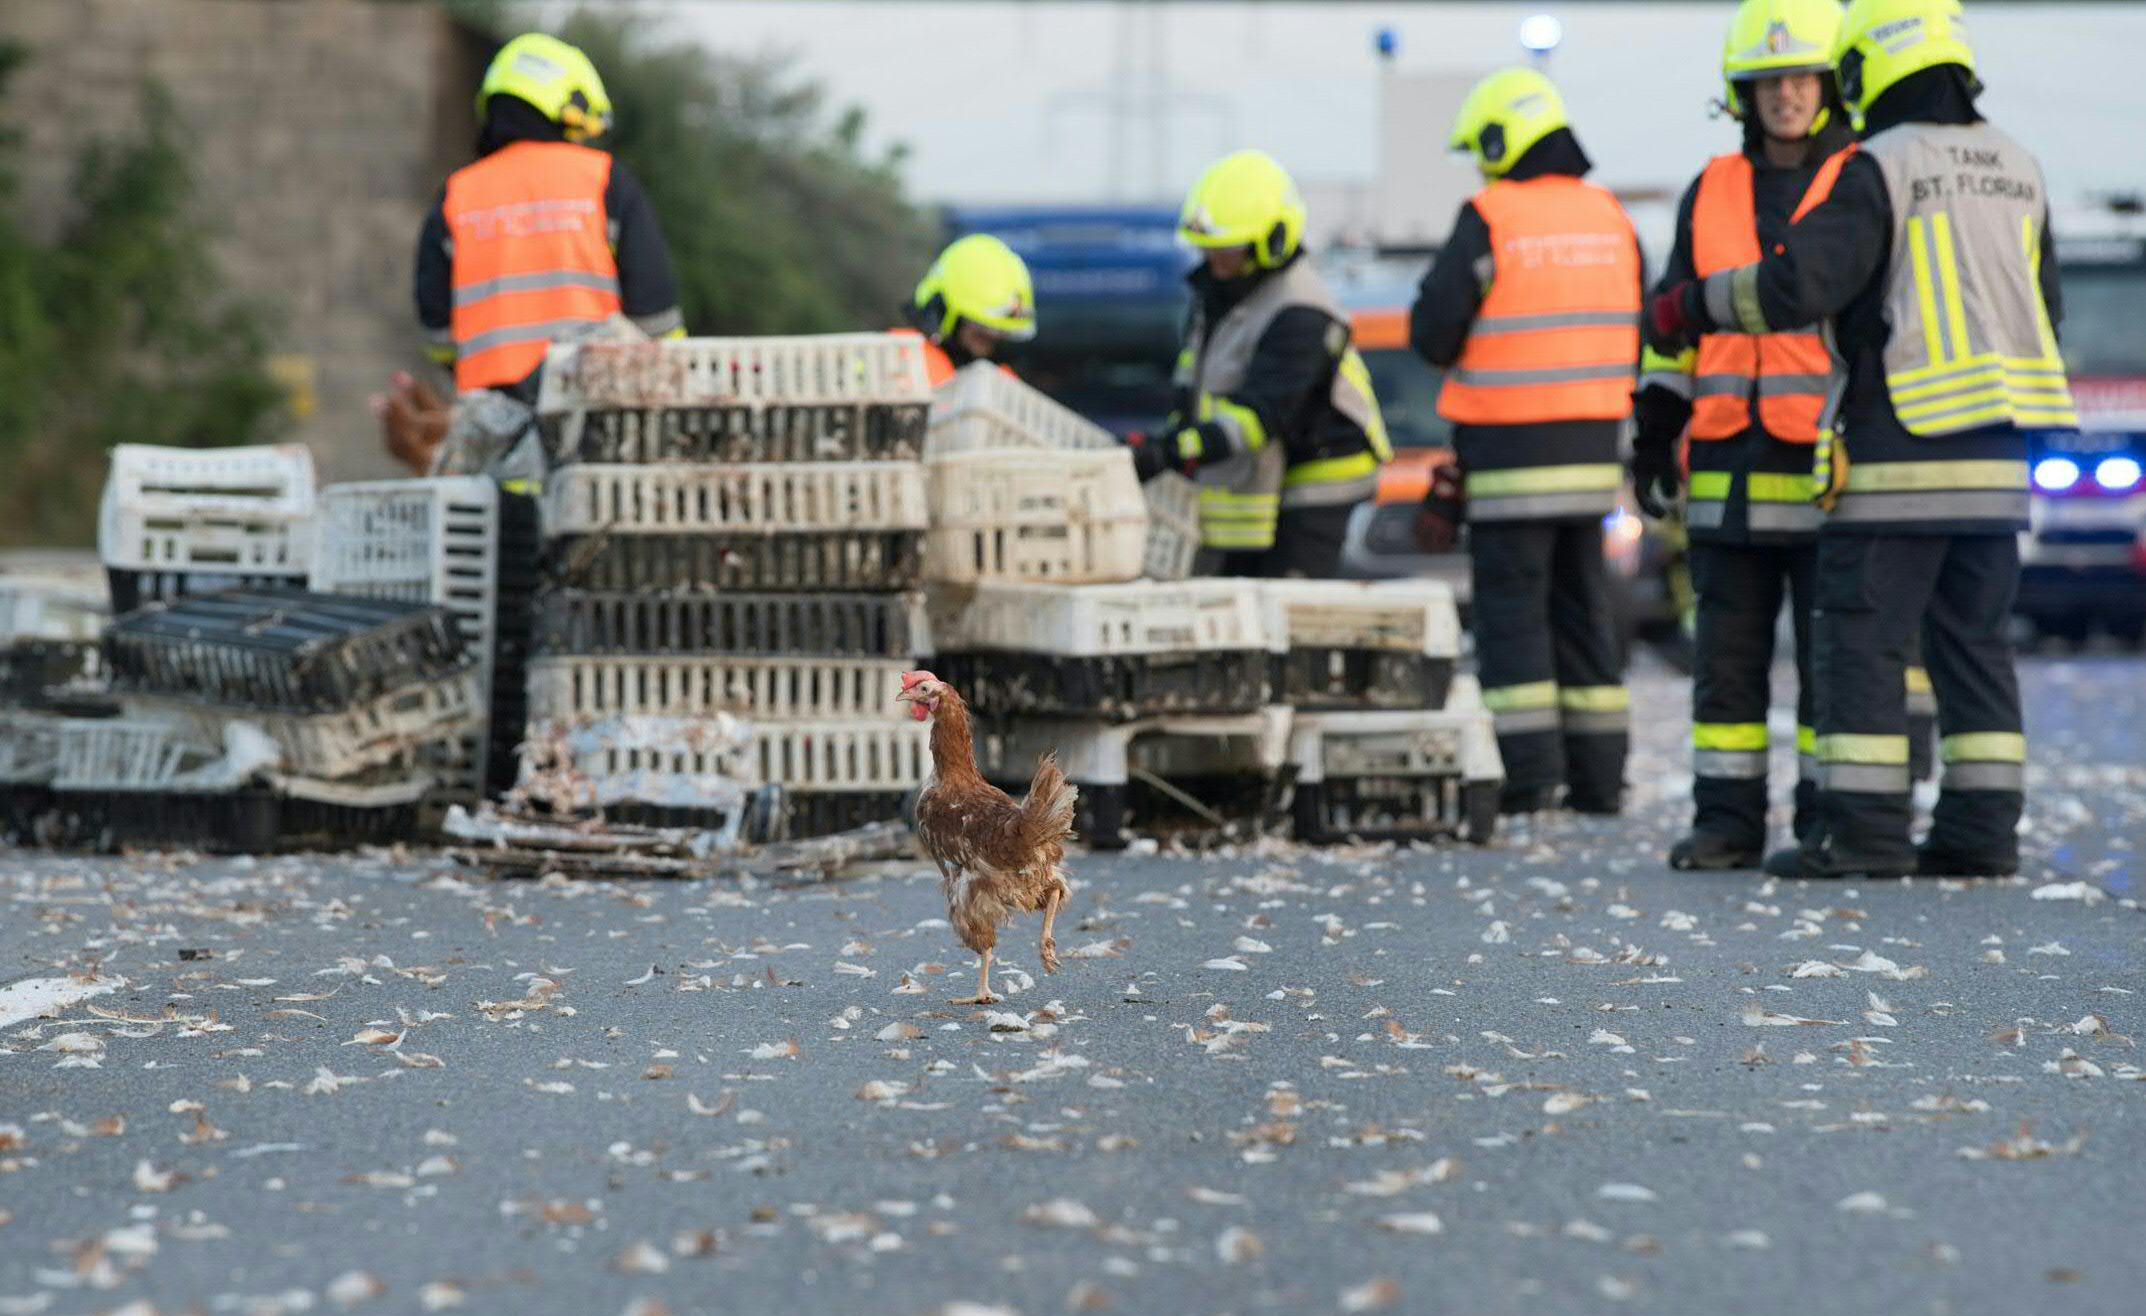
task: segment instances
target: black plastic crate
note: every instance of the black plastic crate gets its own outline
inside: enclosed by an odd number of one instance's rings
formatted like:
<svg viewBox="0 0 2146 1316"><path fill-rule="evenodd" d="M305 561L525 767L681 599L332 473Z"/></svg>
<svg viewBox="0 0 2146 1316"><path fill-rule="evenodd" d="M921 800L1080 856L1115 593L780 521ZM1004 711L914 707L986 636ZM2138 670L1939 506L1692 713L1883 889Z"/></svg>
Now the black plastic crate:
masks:
<svg viewBox="0 0 2146 1316"><path fill-rule="evenodd" d="M152 605L115 620L103 639L106 670L114 690L198 698L213 703L295 712L339 711L409 685L452 675L470 662L454 615L436 605L285 590L233 591Z"/></svg>
<svg viewBox="0 0 2146 1316"><path fill-rule="evenodd" d="M561 536L546 546L544 580L550 588L604 591L697 589L811 591L888 591L915 588L921 578L923 531L872 530L755 535L740 534Z"/></svg>
<svg viewBox="0 0 2146 1316"><path fill-rule="evenodd" d="M499 505L499 540L494 597L492 680L484 789L489 796L511 789L519 772L518 747L525 733L527 712L526 670L533 646L539 579L539 509L536 497L501 490Z"/></svg>
<svg viewBox="0 0 2146 1316"><path fill-rule="evenodd" d="M362 807L301 799L262 789L214 793L102 791L54 791L32 827L37 843L53 848L107 852L121 848L194 850L218 854L251 854L301 850L335 850L424 839L420 826L421 803Z"/></svg>
<svg viewBox="0 0 2146 1316"><path fill-rule="evenodd" d="M48 691L83 677L91 668L97 645L92 641L54 640L22 638L0 645L0 702L33 703L40 701Z"/></svg>
<svg viewBox="0 0 2146 1316"><path fill-rule="evenodd" d="M748 805L742 839L760 843L824 836L880 822L912 818L911 791L877 791L808 792L773 790L757 794ZM625 803L606 805L603 811L608 819L639 826L722 830L730 817L724 810Z"/></svg>
<svg viewBox="0 0 2146 1316"><path fill-rule="evenodd" d="M50 816L52 809L53 793L47 786L6 782L0 785L0 841L16 846L31 846L39 843L38 834L40 821Z"/></svg>
<svg viewBox="0 0 2146 1316"><path fill-rule="evenodd" d="M987 716L1038 714L1093 717L1109 721L1128 721L1150 716L1245 713L1273 703L1271 655L1266 652L1221 650L1164 654L1061 657L1025 653L983 652L934 655L930 664L934 673L958 690L974 711Z"/></svg>
<svg viewBox="0 0 2146 1316"><path fill-rule="evenodd" d="M700 591L657 593L555 591L538 600L535 651L541 654L675 654L803 657L911 658L923 639L914 624L917 612L913 595L874 593L792 594Z"/></svg>
<svg viewBox="0 0 2146 1316"><path fill-rule="evenodd" d="M116 616L136 610L149 604L240 589L268 590L299 587L304 578L286 575L244 575L199 571L159 571L106 567L112 615Z"/></svg>
<svg viewBox="0 0 2146 1316"><path fill-rule="evenodd" d="M1455 671L1455 660L1416 653L1356 648L1298 648L1274 657L1276 701L1304 710L1436 710L1444 707Z"/></svg>
<svg viewBox="0 0 2146 1316"><path fill-rule="evenodd" d="M683 461L725 463L884 460L914 460L920 458L929 418L928 401L905 403L778 404L609 409L543 417L538 424L547 450L557 462L612 463Z"/></svg>
<svg viewBox="0 0 2146 1316"><path fill-rule="evenodd" d="M1454 776L1390 778L1342 778L1295 785L1291 811L1296 839L1317 845L1358 841L1403 841L1458 838L1480 845L1493 841L1496 831L1501 781L1468 782Z"/></svg>
<svg viewBox="0 0 2146 1316"><path fill-rule="evenodd" d="M1232 777L1192 777L1170 783L1225 820L1226 828L1217 829L1212 820L1186 808L1180 800L1137 779L1129 783L1073 782L1078 793L1073 827L1077 841L1095 851L1123 850L1137 835L1194 834L1215 840L1246 839L1256 834L1266 821L1271 787L1267 778L1247 775ZM1026 792L1028 781L1001 780L994 782L1019 801Z"/></svg>

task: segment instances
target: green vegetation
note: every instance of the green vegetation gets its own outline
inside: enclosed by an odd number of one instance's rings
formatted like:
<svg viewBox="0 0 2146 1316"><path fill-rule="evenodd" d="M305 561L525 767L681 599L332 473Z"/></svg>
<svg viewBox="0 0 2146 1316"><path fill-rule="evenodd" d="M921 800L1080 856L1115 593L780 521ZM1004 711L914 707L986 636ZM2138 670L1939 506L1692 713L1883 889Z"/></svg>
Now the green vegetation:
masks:
<svg viewBox="0 0 2146 1316"><path fill-rule="evenodd" d="M584 11L560 28L560 35L587 50L614 101L616 123L609 145L645 184L674 258L688 330L696 334L801 333L886 327L913 289L930 256L935 234L928 220L901 195L899 149L875 157L865 153L863 112L830 113L824 92L779 61L746 60L648 36L649 23Z"/></svg>
<svg viewBox="0 0 2146 1316"><path fill-rule="evenodd" d="M94 143L76 162L69 217L49 242L26 233L14 212L19 135L0 133L0 466L10 477L0 485L0 544L87 544L94 538L94 510L105 472L105 450L116 441L206 447L265 440L282 422L284 392L265 371L266 333L259 313L226 297L197 214L190 208L191 182L172 108L160 89L145 85L137 130L126 140ZM0 47L0 88L26 56L20 48Z"/></svg>

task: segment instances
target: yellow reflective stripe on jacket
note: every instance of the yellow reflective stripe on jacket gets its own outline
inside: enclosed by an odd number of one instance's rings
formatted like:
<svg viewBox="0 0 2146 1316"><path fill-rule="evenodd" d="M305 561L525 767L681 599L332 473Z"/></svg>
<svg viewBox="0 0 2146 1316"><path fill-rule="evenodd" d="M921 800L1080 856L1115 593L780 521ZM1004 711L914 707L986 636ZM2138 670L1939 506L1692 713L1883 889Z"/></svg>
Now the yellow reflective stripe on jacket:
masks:
<svg viewBox="0 0 2146 1316"><path fill-rule="evenodd" d="M1796 731L1796 748L1798 753L1815 757L1817 753L1817 735L1814 727L1798 724Z"/></svg>
<svg viewBox="0 0 2146 1316"><path fill-rule="evenodd" d="M1284 487L1320 483L1335 483L1362 479L1376 474L1379 459L1370 452L1359 452L1345 456L1313 460L1288 468L1284 478Z"/></svg>
<svg viewBox="0 0 2146 1316"><path fill-rule="evenodd" d="M1765 723L1733 724L1693 723L1692 732L1692 747L1699 750L1748 752L1765 750L1768 746L1768 729Z"/></svg>
<svg viewBox="0 0 2146 1316"><path fill-rule="evenodd" d="M1651 347L1643 347L1640 359L1640 373L1635 388L1660 387L1680 397L1691 399L1694 389L1693 378L1696 371L1697 351L1695 347L1688 347L1674 356L1658 352Z"/></svg>
<svg viewBox="0 0 2146 1316"><path fill-rule="evenodd" d="M1811 501L1816 496L1816 483L1810 475L1790 473L1757 471L1747 474L1747 495L1751 501L1774 503L1802 503Z"/></svg>
<svg viewBox="0 0 2146 1316"><path fill-rule="evenodd" d="M1816 755L1822 762L1892 766L1906 766L1910 760L1909 742L1905 735L1884 735L1836 733L1818 736L1816 740Z"/></svg>
<svg viewBox="0 0 2146 1316"><path fill-rule="evenodd" d="M1198 420L1215 422L1235 437L1237 450L1246 453L1257 452L1266 442L1267 434L1264 424L1254 409L1221 396L1203 394L1198 401Z"/></svg>
<svg viewBox="0 0 2146 1316"><path fill-rule="evenodd" d="M1616 490L1624 478L1622 467L1614 463L1527 467L1469 472L1466 477L1466 492L1473 497L1493 497L1524 494Z"/></svg>
<svg viewBox="0 0 2146 1316"><path fill-rule="evenodd" d="M1690 474L1688 485L1689 496L1693 499L1705 501L1726 499L1729 495L1733 484L1733 473L1726 471L1695 471Z"/></svg>
<svg viewBox="0 0 2146 1316"><path fill-rule="evenodd" d="M1980 732L1944 736L1941 742L1941 758L1948 763L1966 761L2022 762L2025 758L2025 738L2021 733L1999 732Z"/></svg>
<svg viewBox="0 0 2146 1316"><path fill-rule="evenodd" d="M1865 462L1849 466L1847 489L1863 493L1970 489L2021 490L2028 488L2028 465L2024 461L1980 459L1968 460L1891 462Z"/></svg>
<svg viewBox="0 0 2146 1316"><path fill-rule="evenodd" d="M1277 494L1237 494L1226 489L1202 488L1199 508L1202 542L1209 547L1227 550L1252 550L1268 548L1273 544L1279 515L1280 500Z"/></svg>
<svg viewBox="0 0 2146 1316"><path fill-rule="evenodd" d="M1392 461L1393 450L1368 367L1353 345L1345 351L1337 366L1337 377L1361 396L1366 412L1363 428L1376 464Z"/></svg>
<svg viewBox="0 0 2146 1316"><path fill-rule="evenodd" d="M1931 693L1933 689L1931 681L1926 668L1910 665L1905 670L1905 688L1908 693L1915 694Z"/></svg>
<svg viewBox="0 0 2146 1316"><path fill-rule="evenodd" d="M1510 686L1486 688L1481 692L1485 707L1493 712L1555 707L1558 702L1558 687L1555 681L1540 681Z"/></svg>
<svg viewBox="0 0 2146 1316"><path fill-rule="evenodd" d="M1613 712L1628 709L1630 701L1628 688L1619 685L1577 687L1571 686L1559 687L1558 702L1564 708L1588 712Z"/></svg>

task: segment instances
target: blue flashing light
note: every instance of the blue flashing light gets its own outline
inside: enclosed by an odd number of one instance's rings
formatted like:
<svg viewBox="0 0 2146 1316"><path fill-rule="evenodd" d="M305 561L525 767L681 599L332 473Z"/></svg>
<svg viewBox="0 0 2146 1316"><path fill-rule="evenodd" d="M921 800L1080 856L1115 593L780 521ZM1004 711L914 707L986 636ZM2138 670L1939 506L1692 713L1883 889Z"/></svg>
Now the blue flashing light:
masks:
<svg viewBox="0 0 2146 1316"><path fill-rule="evenodd" d="M1397 29L1390 25L1381 25L1374 34L1374 45L1377 54L1383 58L1392 59L1397 55L1399 46L1399 35Z"/></svg>
<svg viewBox="0 0 2146 1316"><path fill-rule="evenodd" d="M2112 492L2127 492L2139 484L2143 472L2140 462L2132 457L2119 455L2103 458L2095 468L2095 482L2103 489Z"/></svg>
<svg viewBox="0 0 2146 1316"><path fill-rule="evenodd" d="M2036 487L2047 493L2059 493L2070 489L2080 480L2082 472L2077 463L2065 457L2045 457L2035 464L2031 476Z"/></svg>
<svg viewBox="0 0 2146 1316"><path fill-rule="evenodd" d="M1562 23L1554 16L1547 13L1537 13L1522 20L1519 29L1519 40L1523 48L1537 55L1548 55L1560 44L1562 37Z"/></svg>

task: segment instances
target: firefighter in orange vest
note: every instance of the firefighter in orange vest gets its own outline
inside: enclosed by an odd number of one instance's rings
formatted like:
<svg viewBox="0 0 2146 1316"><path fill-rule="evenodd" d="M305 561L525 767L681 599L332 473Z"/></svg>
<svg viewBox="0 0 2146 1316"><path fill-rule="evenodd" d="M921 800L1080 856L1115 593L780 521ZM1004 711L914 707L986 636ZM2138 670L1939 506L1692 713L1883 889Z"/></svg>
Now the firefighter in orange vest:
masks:
<svg viewBox="0 0 2146 1316"><path fill-rule="evenodd" d="M1665 517L1681 483L1697 612L1693 703L1694 821L1668 855L1675 869L1721 870L1758 867L1767 835L1769 682L1777 623L1784 601L1790 609L1798 680L1798 741L1804 756L1815 754L1809 622L1821 509L1813 502L1812 457L1833 365L1815 326L1760 336L1713 332L1675 358L1645 351L1635 402L1637 430L1631 466L1635 494L1645 513ZM1751 263L1779 242L1791 221L1829 195L1854 137L1831 71L1843 11L1836 0L1743 0L1730 25L1723 54L1724 108L1742 127L1742 149L1713 158L1685 194L1662 287ZM1817 782L1807 772L1796 786L1794 831L1800 838L1811 825ZM1679 437L1687 438L1688 480L1680 481Z"/></svg>
<svg viewBox="0 0 2146 1316"><path fill-rule="evenodd" d="M1609 192L1582 180L1591 165L1571 131L1558 91L1537 71L1514 67L1490 75L1470 92L1453 127L1452 147L1472 153L1487 184L1462 209L1411 310L1411 344L1422 357L1446 370L1438 411L1454 424L1472 561L1473 623L1484 700L1493 714L1505 768L1504 812L1530 812L1563 802L1579 812L1610 814L1621 810L1630 712L1602 546L1603 518L1614 509L1623 478L1619 433L1630 412L1643 272L1632 222ZM1426 502L1425 516L1442 515L1443 502Z"/></svg>
<svg viewBox="0 0 2146 1316"><path fill-rule="evenodd" d="M922 335L931 384L937 385L971 362L994 359L1003 341L1029 341L1036 332L1032 278L1024 260L999 238L986 234L969 234L945 247L918 285L905 314L913 328L893 330L897 334Z"/></svg>
<svg viewBox="0 0 2146 1316"><path fill-rule="evenodd" d="M507 42L488 69L475 102L481 125L477 161L455 172L423 226L416 255L416 307L434 361L452 367L457 391L496 389L533 400L534 377L550 342L580 327L623 314L651 338L684 334L669 257L650 202L632 173L605 151L586 145L610 127L611 103L596 70L583 52L551 36L530 32Z"/></svg>

